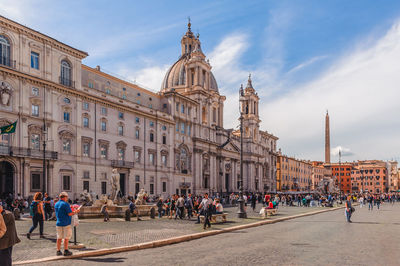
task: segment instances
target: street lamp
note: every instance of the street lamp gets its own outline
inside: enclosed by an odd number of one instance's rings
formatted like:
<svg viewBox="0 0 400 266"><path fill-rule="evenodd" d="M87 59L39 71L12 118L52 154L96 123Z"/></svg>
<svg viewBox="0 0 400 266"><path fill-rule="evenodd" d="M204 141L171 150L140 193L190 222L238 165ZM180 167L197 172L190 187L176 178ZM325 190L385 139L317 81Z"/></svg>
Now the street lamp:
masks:
<svg viewBox="0 0 400 266"><path fill-rule="evenodd" d="M239 101L240 121L240 178L239 197L238 201L239 205L239 208L237 214L238 214L238 218L247 218L247 214L244 208L243 189L243 108L241 99L244 95L243 89L243 85L241 85L241 87L239 91Z"/></svg>
<svg viewBox="0 0 400 266"><path fill-rule="evenodd" d="M360 170L362 177L361 175L361 179L362 185L361 183L362 187L361 185L362 188L362 191L360 192L364 193L364 177L363 173L364 175L364 170L362 169Z"/></svg>
<svg viewBox="0 0 400 266"><path fill-rule="evenodd" d="M339 149L339 203L342 204L342 198L341 194L342 190L341 183L341 149Z"/></svg>

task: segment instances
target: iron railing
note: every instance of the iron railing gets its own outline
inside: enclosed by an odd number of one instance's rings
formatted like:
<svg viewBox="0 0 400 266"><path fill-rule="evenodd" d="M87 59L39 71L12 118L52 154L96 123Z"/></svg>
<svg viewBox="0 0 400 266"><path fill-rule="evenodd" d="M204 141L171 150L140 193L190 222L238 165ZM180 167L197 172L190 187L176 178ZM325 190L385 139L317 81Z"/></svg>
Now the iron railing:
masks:
<svg viewBox="0 0 400 266"><path fill-rule="evenodd" d="M26 148L10 146L0 146L0 155L12 156L19 157L26 157L38 159L43 159L43 150ZM45 154L45 158L49 160L57 160L58 158L58 153L53 151L46 151Z"/></svg>
<svg viewBox="0 0 400 266"><path fill-rule="evenodd" d="M16 62L15 60L11 60L10 57L6 57L2 56L1 58L0 56L0 65L12 68L14 68L15 70L16 66Z"/></svg>
<svg viewBox="0 0 400 266"><path fill-rule="evenodd" d="M59 83L63 85L68 87L72 87L74 88L75 86L75 82L70 79L60 76L59 79Z"/></svg>

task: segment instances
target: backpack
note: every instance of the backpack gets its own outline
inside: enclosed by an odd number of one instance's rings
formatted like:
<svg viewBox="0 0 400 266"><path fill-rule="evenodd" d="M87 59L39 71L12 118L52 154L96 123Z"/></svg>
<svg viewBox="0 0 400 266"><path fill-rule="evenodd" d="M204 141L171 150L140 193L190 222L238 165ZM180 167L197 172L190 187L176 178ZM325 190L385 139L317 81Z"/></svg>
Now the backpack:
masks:
<svg viewBox="0 0 400 266"><path fill-rule="evenodd" d="M38 213L38 209L37 202L33 201L30 206L30 216L32 216L32 217L36 215Z"/></svg>

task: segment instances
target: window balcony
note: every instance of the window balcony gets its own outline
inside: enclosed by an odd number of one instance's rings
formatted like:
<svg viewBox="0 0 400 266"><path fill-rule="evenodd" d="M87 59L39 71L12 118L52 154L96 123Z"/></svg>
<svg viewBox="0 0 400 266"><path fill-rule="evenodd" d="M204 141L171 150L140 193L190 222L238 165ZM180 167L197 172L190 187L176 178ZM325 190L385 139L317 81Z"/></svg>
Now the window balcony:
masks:
<svg viewBox="0 0 400 266"><path fill-rule="evenodd" d="M126 168L134 168L134 162L132 162L121 160L111 160L111 167Z"/></svg>
<svg viewBox="0 0 400 266"><path fill-rule="evenodd" d="M16 67L16 61L14 60L12 60L8 57L0 57L0 65L3 66L15 69Z"/></svg>
<svg viewBox="0 0 400 266"><path fill-rule="evenodd" d="M16 147L10 146L12 147L4 146L0 146L0 155L12 156L17 157L25 157L37 159L43 159L43 150L26 148ZM58 158L58 153L53 151L46 150L45 154L45 158L48 160L57 160Z"/></svg>
<svg viewBox="0 0 400 266"><path fill-rule="evenodd" d="M65 86L75 88L75 81L73 81L70 79L63 77L60 76L59 79L59 83Z"/></svg>

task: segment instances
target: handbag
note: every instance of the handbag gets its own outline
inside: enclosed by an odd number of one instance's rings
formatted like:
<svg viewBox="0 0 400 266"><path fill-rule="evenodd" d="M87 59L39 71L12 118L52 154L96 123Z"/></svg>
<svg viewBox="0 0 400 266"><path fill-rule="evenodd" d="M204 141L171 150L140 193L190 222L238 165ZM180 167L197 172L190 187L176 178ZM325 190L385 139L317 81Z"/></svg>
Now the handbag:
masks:
<svg viewBox="0 0 400 266"><path fill-rule="evenodd" d="M355 208L353 207L351 207L351 213L355 212Z"/></svg>

